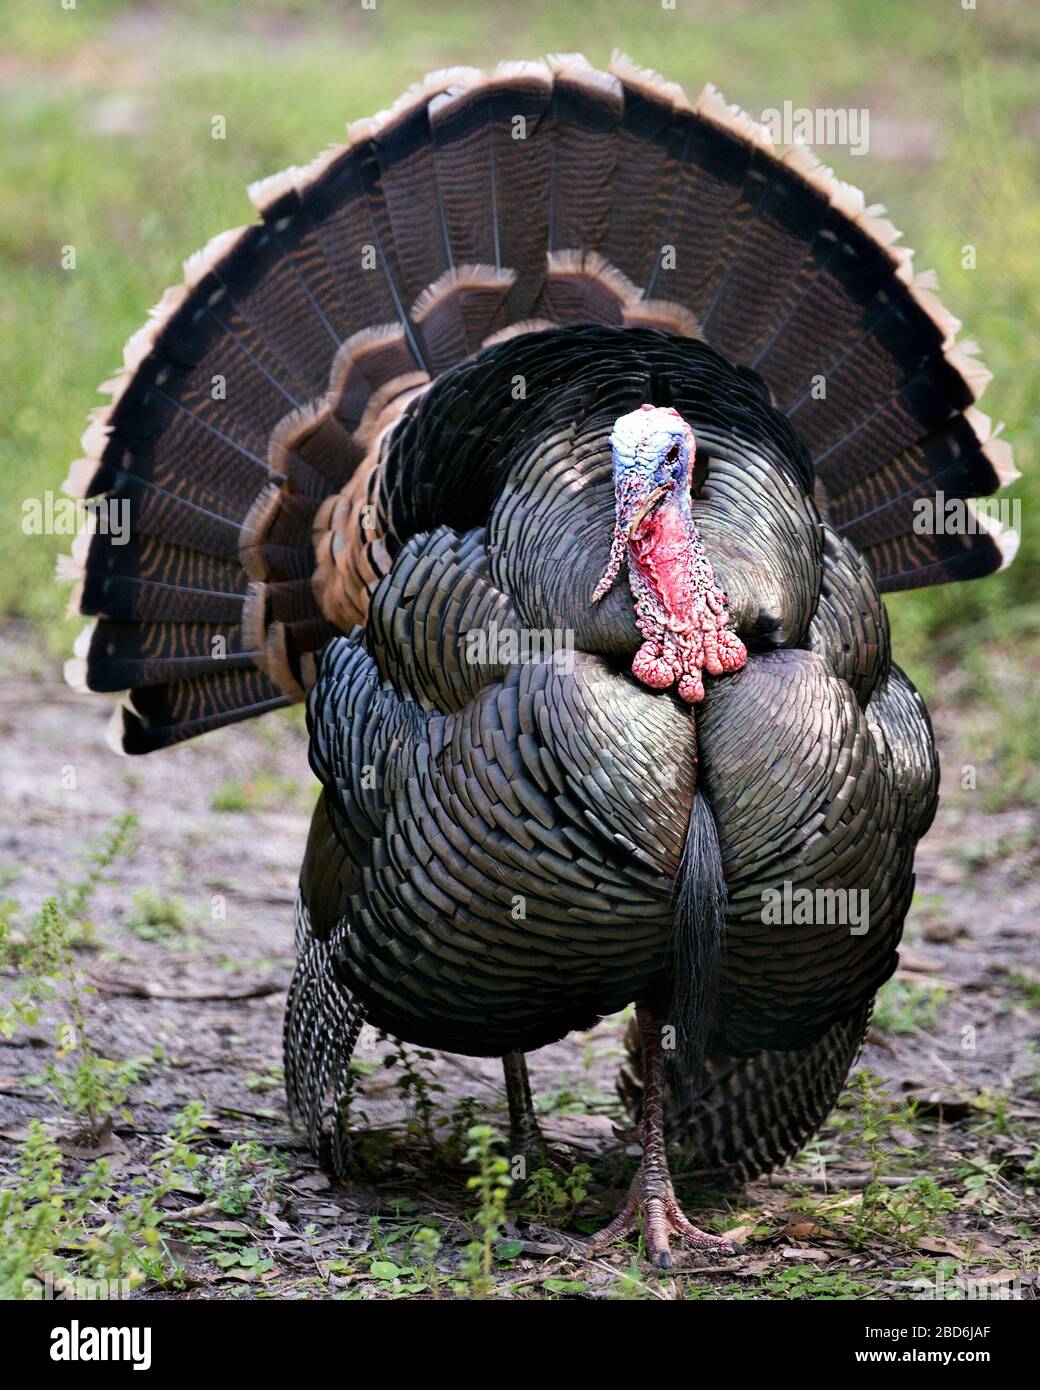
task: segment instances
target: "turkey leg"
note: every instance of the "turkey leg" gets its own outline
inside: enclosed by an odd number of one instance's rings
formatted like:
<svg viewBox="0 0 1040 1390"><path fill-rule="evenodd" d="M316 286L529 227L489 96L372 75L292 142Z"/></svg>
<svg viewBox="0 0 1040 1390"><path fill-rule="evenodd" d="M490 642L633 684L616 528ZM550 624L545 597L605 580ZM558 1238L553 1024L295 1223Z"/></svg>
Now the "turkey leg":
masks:
<svg viewBox="0 0 1040 1390"><path fill-rule="evenodd" d="M513 1152L522 1155L527 1159L529 1168L546 1166L548 1162L548 1150L534 1111L530 1082L524 1053L518 1049L504 1054L502 1059L506 1085L510 1125L510 1141Z"/></svg>
<svg viewBox="0 0 1040 1390"><path fill-rule="evenodd" d="M669 1268L672 1263L669 1236L700 1249L726 1254L743 1253L741 1248L719 1237L702 1232L688 1221L675 1196L666 1155L663 1114L663 1096L665 1060L661 1042L662 1023L648 1009L638 1008L637 1016L642 1042L644 1077L643 1108L641 1126L642 1157L621 1212L591 1240L593 1253L642 1227L648 1261L660 1269Z"/></svg>

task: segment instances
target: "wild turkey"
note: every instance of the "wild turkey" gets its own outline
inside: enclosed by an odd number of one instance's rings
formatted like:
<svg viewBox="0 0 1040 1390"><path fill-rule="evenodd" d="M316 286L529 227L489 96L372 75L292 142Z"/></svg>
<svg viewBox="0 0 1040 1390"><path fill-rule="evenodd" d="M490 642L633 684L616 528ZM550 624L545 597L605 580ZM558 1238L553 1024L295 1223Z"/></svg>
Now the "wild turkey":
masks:
<svg viewBox="0 0 1040 1390"><path fill-rule="evenodd" d="M307 697L312 767L323 784L302 867L285 1044L289 1100L334 1169L349 1161L344 1112L351 1053L363 1020L414 1044L505 1059L514 1127L535 1134L523 1054L635 1002L643 1066L625 1071L629 1098L641 1085L644 1156L625 1207L602 1241L644 1225L650 1257L667 1265L670 1238L722 1248L687 1222L672 1193L663 1140L664 1059L674 1039L677 1126L705 1166L748 1176L784 1159L822 1123L860 1046L873 995L891 973L912 889L913 848L935 812L938 770L925 706L891 657L882 592L985 576L1010 561L1015 537L987 524L959 536L917 530L916 500L986 496L1014 477L1008 448L973 404L989 377L882 214L799 146L777 153L765 132L708 87L692 106L679 88L619 56L605 74L573 55L433 74L378 117L350 126L350 143L252 188L261 221L214 239L130 343L108 407L96 413L67 486L75 495L128 505L133 539L121 547L100 528L73 555L79 610L96 618L68 674L95 691L130 690L116 718L114 742L129 754L147 752ZM769 894L869 895L869 930L824 911L767 913Z"/></svg>

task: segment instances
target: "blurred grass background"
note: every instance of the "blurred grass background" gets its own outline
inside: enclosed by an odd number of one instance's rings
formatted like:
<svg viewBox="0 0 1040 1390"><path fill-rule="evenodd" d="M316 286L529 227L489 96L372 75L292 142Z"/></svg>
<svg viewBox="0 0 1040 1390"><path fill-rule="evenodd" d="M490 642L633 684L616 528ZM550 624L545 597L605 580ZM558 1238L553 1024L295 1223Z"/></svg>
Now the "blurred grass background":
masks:
<svg viewBox="0 0 1040 1390"><path fill-rule="evenodd" d="M48 662L67 650L79 625L63 618L65 595L53 582L54 557L68 538L22 536L21 502L61 483L97 387L120 364L122 344L166 285L180 280L182 259L218 231L253 218L244 185L341 139L344 122L383 107L430 68L577 49L604 65L616 45L695 92L708 79L754 115L782 105L868 107L871 151L858 159L842 148L819 152L838 172L884 204L917 253L915 266L938 269L945 303L968 325L995 377L981 405L1007 428L1023 478L1011 491L1023 499L1023 547L1015 567L993 580L896 597L891 604L899 658L930 697L983 701L975 732L980 754L1000 760L1005 798L1040 797L1040 720L1035 696L1040 610L1037 583L1040 543L1031 525L1040 492L1040 178L1040 7L1035 0L978 0L974 10L955 0L802 0L796 7L755 0L677 0L673 11L654 0L468 0L457 4L380 0L369 10L358 0L203 0L142 4L127 0L0 0L0 119L5 153L0 181L0 362L0 513L16 527L0 568L0 616L28 619ZM227 139L211 139L213 116L226 118ZM61 269L62 247L75 247L76 270ZM976 269L962 268L964 245L976 247Z"/></svg>

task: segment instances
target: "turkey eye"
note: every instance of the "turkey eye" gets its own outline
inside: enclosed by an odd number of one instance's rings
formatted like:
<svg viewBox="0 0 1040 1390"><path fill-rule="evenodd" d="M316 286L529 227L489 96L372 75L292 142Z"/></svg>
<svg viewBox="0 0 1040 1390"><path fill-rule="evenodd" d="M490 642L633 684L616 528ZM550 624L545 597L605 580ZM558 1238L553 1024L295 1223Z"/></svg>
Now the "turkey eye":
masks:
<svg viewBox="0 0 1040 1390"><path fill-rule="evenodd" d="M678 443L674 443L665 455L665 462L670 464L675 462L678 458L680 453L680 447Z"/></svg>

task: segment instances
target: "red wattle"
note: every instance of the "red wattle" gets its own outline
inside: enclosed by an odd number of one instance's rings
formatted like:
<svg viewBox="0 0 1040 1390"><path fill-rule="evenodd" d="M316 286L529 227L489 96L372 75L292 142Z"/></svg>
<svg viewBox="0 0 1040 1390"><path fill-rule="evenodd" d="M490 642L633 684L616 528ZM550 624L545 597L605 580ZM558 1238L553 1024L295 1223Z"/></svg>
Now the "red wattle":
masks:
<svg viewBox="0 0 1040 1390"><path fill-rule="evenodd" d="M644 640L633 661L632 673L650 688L663 689L677 683L679 696L691 704L704 699L703 670L714 676L739 669L746 663L746 647L729 626L726 599L719 587L691 516L682 506L666 500L645 519L630 540L629 561L637 624Z"/></svg>

